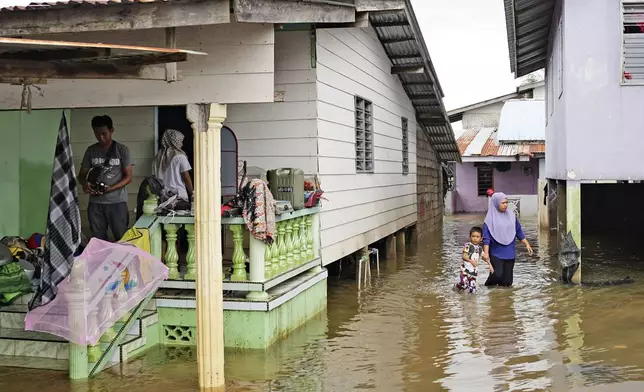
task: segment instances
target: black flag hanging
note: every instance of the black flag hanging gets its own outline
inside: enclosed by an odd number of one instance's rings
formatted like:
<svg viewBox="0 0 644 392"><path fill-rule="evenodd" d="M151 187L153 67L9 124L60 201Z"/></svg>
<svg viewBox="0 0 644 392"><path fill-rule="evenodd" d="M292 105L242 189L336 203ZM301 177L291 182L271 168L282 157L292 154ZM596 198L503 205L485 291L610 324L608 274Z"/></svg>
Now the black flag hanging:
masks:
<svg viewBox="0 0 644 392"><path fill-rule="evenodd" d="M74 259L74 254L80 244L81 238L81 223L77 197L77 182L73 160L73 156L68 132L66 119L64 111L60 123L56 146L52 177L49 209L44 250L44 258L40 284L29 306L30 310L48 303L56 297L58 284L70 274Z"/></svg>

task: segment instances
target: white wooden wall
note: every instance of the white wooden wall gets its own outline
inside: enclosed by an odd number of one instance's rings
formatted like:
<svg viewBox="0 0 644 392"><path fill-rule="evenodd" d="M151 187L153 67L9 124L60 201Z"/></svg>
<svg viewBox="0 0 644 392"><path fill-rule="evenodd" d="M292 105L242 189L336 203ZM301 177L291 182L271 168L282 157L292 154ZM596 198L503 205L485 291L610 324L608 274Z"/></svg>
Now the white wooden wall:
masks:
<svg viewBox="0 0 644 392"><path fill-rule="evenodd" d="M209 103L268 102L273 100L274 78L274 29L272 24L251 24L232 23L217 25L177 28L177 48L204 51L209 56L189 56L188 61L177 64L184 80L168 84L164 81L134 80L50 80L41 86L43 95L34 90L33 108L63 108L170 105L192 103ZM33 38L165 47L165 29L140 30L39 36ZM0 110L20 108L22 87L0 84Z"/></svg>
<svg viewBox="0 0 644 392"><path fill-rule="evenodd" d="M321 241L323 263L328 264L417 221L416 126L414 110L397 76L390 75L391 64L373 29L340 29L317 30L318 149L320 179L328 201L324 202L321 224L322 228ZM355 137L354 98L355 94L373 102L375 174L355 174ZM402 175L402 143L401 116L409 119L409 175Z"/></svg>
<svg viewBox="0 0 644 392"><path fill-rule="evenodd" d="M316 84L315 70L311 66L311 38L310 31L283 31L275 33L275 90L277 96L283 96L283 102L251 104L239 104L229 105L226 123L237 135L239 147L239 160L246 160L249 166L257 166L266 170L282 167L300 168L308 175L317 173Z"/></svg>
<svg viewBox="0 0 644 392"><path fill-rule="evenodd" d="M132 183L127 187L128 193L128 208L130 212L130 225L134 225L134 212L138 190L141 183L145 177L151 175L151 167L155 151L154 146L155 136L154 123L155 112L153 107L137 107L133 108L72 109L70 117L70 136L74 158L75 169L80 172L81 162L87 147L96 142L91 125L91 118L97 115L109 115L114 122L115 133L112 138L128 147L134 161ZM88 195L84 194L79 184L79 201L81 213L83 232L89 235L87 213Z"/></svg>

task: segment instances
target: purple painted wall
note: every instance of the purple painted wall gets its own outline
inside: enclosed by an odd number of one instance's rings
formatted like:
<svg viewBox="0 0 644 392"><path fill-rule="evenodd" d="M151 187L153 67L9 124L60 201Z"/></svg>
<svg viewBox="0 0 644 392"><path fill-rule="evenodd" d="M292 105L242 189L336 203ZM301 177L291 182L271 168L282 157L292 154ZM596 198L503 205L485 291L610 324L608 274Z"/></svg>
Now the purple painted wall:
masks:
<svg viewBox="0 0 644 392"><path fill-rule="evenodd" d="M559 40L559 16L555 16L551 31L549 56L553 56L552 68L548 67L548 98L553 100L554 108L552 115L549 105L548 112L546 174L548 178L586 180L644 180L644 156L642 152L642 137L644 130L644 86L621 86L622 36L621 2L616 0L559 0L557 5L563 5L563 52ZM558 60L563 53L563 89L559 89Z"/></svg>
<svg viewBox="0 0 644 392"><path fill-rule="evenodd" d="M539 165L537 160L532 160L529 162L512 162L510 171L505 172L493 171L494 189L505 193L509 195L536 195L538 192ZM487 211L487 206L488 200L486 196L477 196L477 170L473 163L456 164L455 182L456 190L455 194L456 198L456 212L482 212ZM532 169L532 175L525 175L523 169L526 165Z"/></svg>

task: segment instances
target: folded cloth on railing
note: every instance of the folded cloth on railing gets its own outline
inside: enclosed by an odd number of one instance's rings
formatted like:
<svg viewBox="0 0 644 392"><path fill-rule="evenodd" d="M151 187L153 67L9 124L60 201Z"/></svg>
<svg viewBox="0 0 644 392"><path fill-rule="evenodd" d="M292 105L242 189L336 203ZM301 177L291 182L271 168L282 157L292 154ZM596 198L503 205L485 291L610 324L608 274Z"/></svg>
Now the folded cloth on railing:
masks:
<svg viewBox="0 0 644 392"><path fill-rule="evenodd" d="M242 189L239 196L239 201L242 207L244 220L251 234L257 239L269 244L273 242L275 235L276 220L275 215L276 204L272 194L266 182L260 179L253 179L246 184Z"/></svg>

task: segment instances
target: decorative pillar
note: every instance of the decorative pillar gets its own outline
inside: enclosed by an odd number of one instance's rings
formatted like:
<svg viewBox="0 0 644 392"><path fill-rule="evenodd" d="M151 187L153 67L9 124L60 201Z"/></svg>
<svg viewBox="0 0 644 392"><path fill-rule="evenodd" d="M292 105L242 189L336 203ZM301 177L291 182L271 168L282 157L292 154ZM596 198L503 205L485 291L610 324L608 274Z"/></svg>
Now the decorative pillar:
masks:
<svg viewBox="0 0 644 392"><path fill-rule="evenodd" d="M286 270L291 270L294 266L294 256L293 249L294 251L293 236L293 219L284 222L286 234L285 235L285 244L287 253L286 256L287 265Z"/></svg>
<svg viewBox="0 0 644 392"><path fill-rule="evenodd" d="M196 271L197 339L197 357L199 388L225 388L224 372L223 300L222 271L221 216L221 161L220 148L221 128L226 116L226 106L217 104L192 104L187 106L187 118L193 123L195 160L195 251Z"/></svg>
<svg viewBox="0 0 644 392"><path fill-rule="evenodd" d="M178 263L179 257L176 244L177 240L177 232L179 228L177 224L164 224L164 229L166 233L166 243L167 241L166 251L164 259L169 270L168 279L175 280L181 279L178 267Z"/></svg>
<svg viewBox="0 0 644 392"><path fill-rule="evenodd" d="M300 247L301 265L311 261L308 254L307 242L308 240L306 230L307 230L306 221L306 216L299 219L300 233L300 237L299 241Z"/></svg>
<svg viewBox="0 0 644 392"><path fill-rule="evenodd" d="M576 181L568 180L566 183L566 229L571 232L574 240L581 251L582 248L581 223L581 185L580 181ZM579 267L571 279L572 283L577 284L581 284L582 255L580 255L579 262Z"/></svg>
<svg viewBox="0 0 644 392"><path fill-rule="evenodd" d="M292 229L293 233L292 237L293 237L292 241L293 245L293 262L295 267L299 266L302 260L301 257L300 229L300 218L296 218L291 221Z"/></svg>
<svg viewBox="0 0 644 392"><path fill-rule="evenodd" d="M187 224L184 226L187 234L188 247L187 256L186 254L187 271L184 277L185 280L195 280L196 278L195 250L195 229L194 224Z"/></svg>
<svg viewBox="0 0 644 392"><path fill-rule="evenodd" d="M248 280L245 266L246 256L243 247L243 225L231 225L230 229L232 233L233 241L233 246L234 246L232 259L233 265L233 271L231 277L231 281L244 281Z"/></svg>
<svg viewBox="0 0 644 392"><path fill-rule="evenodd" d="M87 332L87 317L85 311L85 300L90 298L91 292L85 285L84 270L86 261L78 259L75 263L71 271L71 285L70 290L65 293L69 308L69 326L71 331L78 331L78 336L85 336ZM69 344L69 375L72 380L87 379L89 372L87 346L71 342Z"/></svg>
<svg viewBox="0 0 644 392"><path fill-rule="evenodd" d="M312 251L313 255L312 259L319 259L320 263L316 267L311 270L317 272L322 272L323 262L321 252L321 248L320 231L321 233L320 224L320 213L316 213L308 216L311 218L310 229L312 241Z"/></svg>
<svg viewBox="0 0 644 392"><path fill-rule="evenodd" d="M274 277L281 273L280 260L280 245L281 241L280 237L281 235L279 232L280 223L276 223L275 234L273 245L271 247L271 266L272 271L271 276Z"/></svg>
<svg viewBox="0 0 644 392"><path fill-rule="evenodd" d="M280 273L286 272L288 268L287 263L287 257L286 234L286 221L282 221L277 223L278 231L278 238L279 246L278 244L279 252L279 269Z"/></svg>
<svg viewBox="0 0 644 392"><path fill-rule="evenodd" d="M275 242L273 241L274 242L270 245L266 245L265 243L264 250L264 275L265 279L269 279L273 277L272 257L273 251L273 247L275 246Z"/></svg>
<svg viewBox="0 0 644 392"><path fill-rule="evenodd" d="M311 215L306 216L307 238L306 243L307 251L307 255L309 260L313 260L318 257L318 255L314 253L314 241L312 227L313 223L313 219Z"/></svg>

